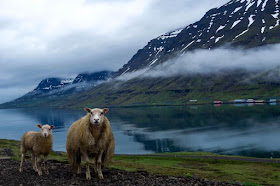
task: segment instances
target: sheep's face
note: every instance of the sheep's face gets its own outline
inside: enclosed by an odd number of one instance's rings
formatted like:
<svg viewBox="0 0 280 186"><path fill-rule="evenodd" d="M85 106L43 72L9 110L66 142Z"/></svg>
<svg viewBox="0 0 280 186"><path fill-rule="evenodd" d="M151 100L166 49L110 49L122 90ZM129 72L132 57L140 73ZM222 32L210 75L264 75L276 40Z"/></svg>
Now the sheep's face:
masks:
<svg viewBox="0 0 280 186"><path fill-rule="evenodd" d="M46 138L47 137L51 134L52 134L52 131L50 130L54 129L54 128L53 124L52 126L46 125L48 124L41 126L43 125L38 124L37 126L41 129L40 131L42 135L42 136Z"/></svg>
<svg viewBox="0 0 280 186"><path fill-rule="evenodd" d="M109 109L107 108L103 109L95 108L96 109L85 108L85 109L89 114L90 112L90 123L93 125L98 125L102 123L103 123L104 119L104 115L107 114Z"/></svg>

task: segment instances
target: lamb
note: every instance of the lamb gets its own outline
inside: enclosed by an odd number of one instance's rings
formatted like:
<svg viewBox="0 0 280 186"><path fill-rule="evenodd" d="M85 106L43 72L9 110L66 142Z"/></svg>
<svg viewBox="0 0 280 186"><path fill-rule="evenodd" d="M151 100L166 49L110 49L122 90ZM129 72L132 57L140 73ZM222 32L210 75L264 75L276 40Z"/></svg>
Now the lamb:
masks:
<svg viewBox="0 0 280 186"><path fill-rule="evenodd" d="M47 165L47 160L48 154L52 151L53 143L53 138L52 131L50 130L54 129L54 126L44 125L43 126L39 124L37 126L40 128L40 132L38 132L30 131L24 134L21 139L21 152L22 156L21 157L21 161L19 171L23 173L23 164L26 152L31 150L32 156L32 162L33 168L38 174L40 176L42 175L41 164L41 155L44 155L44 168L45 174L49 174L48 168ZM37 166L37 162L38 164L38 169Z"/></svg>
<svg viewBox="0 0 280 186"><path fill-rule="evenodd" d="M98 178L103 180L103 176L101 166L107 166L110 162L114 154L115 148L115 142L114 138L109 121L105 115L108 113L108 108L103 109L95 108L96 109L85 108L84 110L89 113L72 124L72 125L69 129L67 136L67 142L66 146L68 159L70 163L72 168L77 174L81 174L81 159L83 158L86 163L86 179L91 179L90 170L89 163L90 165L90 158L93 157L94 159L94 169L95 173L98 173Z"/></svg>

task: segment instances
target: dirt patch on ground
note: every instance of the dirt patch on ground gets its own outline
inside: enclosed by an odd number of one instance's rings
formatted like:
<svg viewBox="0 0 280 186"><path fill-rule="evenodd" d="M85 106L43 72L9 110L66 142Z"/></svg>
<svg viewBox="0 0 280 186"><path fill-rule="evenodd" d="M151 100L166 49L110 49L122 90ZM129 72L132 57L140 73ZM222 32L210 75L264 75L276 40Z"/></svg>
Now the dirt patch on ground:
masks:
<svg viewBox="0 0 280 186"><path fill-rule="evenodd" d="M24 169L23 173L19 173L19 162L14 160L5 159L0 161L0 186L15 185L23 185L21 186L30 185L47 185L45 186L54 185L146 185L175 185L173 186L186 185L242 185L238 183L233 184L229 183L197 179L186 177L177 177L165 176L150 174L144 171L132 172L128 172L120 170L114 169L103 169L104 180L99 180L92 170L92 180L85 180L85 168L83 167L82 174L77 176L73 175L69 169L69 164L53 161L49 161L49 168L50 174L46 175L38 176L37 174L32 168L31 162L29 160L25 161L24 165Z"/></svg>

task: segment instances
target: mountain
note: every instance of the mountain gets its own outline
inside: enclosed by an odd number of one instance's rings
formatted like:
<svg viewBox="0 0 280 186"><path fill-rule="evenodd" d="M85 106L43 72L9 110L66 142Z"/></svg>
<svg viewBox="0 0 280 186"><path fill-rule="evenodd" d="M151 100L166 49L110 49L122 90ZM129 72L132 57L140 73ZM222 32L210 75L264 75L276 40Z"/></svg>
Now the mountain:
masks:
<svg viewBox="0 0 280 186"><path fill-rule="evenodd" d="M188 104L190 99L197 99L199 103L210 103L214 100L227 100L241 98L275 98L280 97L280 87L276 80L270 77L280 77L280 71L276 69L259 71L250 71L243 69L234 69L224 70L224 72L203 74L195 73L191 75L180 75L168 77L163 77L151 78L139 76L125 81L119 80L123 75L148 68L153 69L169 60L182 56L195 50L200 49L210 50L221 47L236 48L242 47L244 50L252 48L280 43L279 8L279 0L233 0L220 7L209 10L200 20L181 29L177 29L162 35L150 41L145 47L141 49L121 68L116 72L112 74L112 80L79 92L74 94L68 94L58 99L50 96L46 100L39 99L34 102L34 99L21 101L18 100L2 105L2 107L25 106L52 106L56 107L111 106L155 105L177 105ZM73 85L89 75L82 74L73 81ZM152 73L152 71L148 71L145 73Z"/></svg>
<svg viewBox="0 0 280 186"><path fill-rule="evenodd" d="M80 74L74 79L73 84L84 82L93 82L104 81L111 77L113 73L112 71L99 71L101 72L89 73L84 73Z"/></svg>
<svg viewBox="0 0 280 186"><path fill-rule="evenodd" d="M129 72L133 72L146 67L155 66L168 60L178 55L183 55L187 52L197 49L211 49L227 45L234 47L241 46L248 48L261 46L280 42L279 11L279 0L233 0L220 7L212 9L205 14L200 21L194 23L182 29L178 29L160 36L150 41L144 48L139 50L132 58L131 60L115 73L115 76L119 76Z"/></svg>
<svg viewBox="0 0 280 186"><path fill-rule="evenodd" d="M71 79L52 78L49 78L42 80L36 88L31 92L30 92L31 94L38 93L44 93L63 88L71 84L72 84L73 80Z"/></svg>
<svg viewBox="0 0 280 186"><path fill-rule="evenodd" d="M61 99L69 96L74 95L87 90L93 87L98 85L111 77L113 73L112 71L99 71L101 72L87 73L82 73L77 75L74 79L68 78L69 79L55 78L48 78L41 81L35 89L21 97L13 101L6 103L9 105L13 105L13 106L17 105L30 104L35 104L48 102L51 99L57 99L57 98Z"/></svg>

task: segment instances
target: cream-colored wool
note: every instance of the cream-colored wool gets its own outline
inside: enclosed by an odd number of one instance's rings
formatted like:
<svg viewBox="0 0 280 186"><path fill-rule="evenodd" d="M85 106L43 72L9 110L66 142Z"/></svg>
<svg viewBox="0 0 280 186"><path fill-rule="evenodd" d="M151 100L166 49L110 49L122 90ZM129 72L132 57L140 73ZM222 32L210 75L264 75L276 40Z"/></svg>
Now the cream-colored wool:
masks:
<svg viewBox="0 0 280 186"><path fill-rule="evenodd" d="M42 175L41 164L41 160L40 155L44 155L44 162L45 174L49 174L47 166L47 158L48 154L52 151L53 145L53 137L51 129L55 128L54 127L54 126L45 125L41 126L42 125L36 125L42 130L39 132L30 131L24 134L21 139L21 154L22 154L20 167L19 171L22 172L23 170L23 164L26 152L30 151L32 154L32 161L33 169L39 172L37 173L41 176ZM47 137L42 136L45 135L42 133L47 133ZM37 165L38 163L38 167L37 169Z"/></svg>
<svg viewBox="0 0 280 186"><path fill-rule="evenodd" d="M115 142L113 134L111 128L109 120L104 115L100 116L102 117L102 123L95 125L91 123L91 113L87 113L87 115L76 121L72 125L69 129L67 136L67 142L66 146L68 159L71 164L73 170L80 174L81 172L81 158L83 158L86 162L87 167L87 171L86 178L91 179L89 167L89 158L93 157L95 161L95 165L94 168L96 173L97 171L99 179L103 179L103 177L101 169L101 165L105 166L109 164L114 154L115 148ZM102 112L102 109L91 109L96 110ZM107 112L108 110L103 110Z"/></svg>

